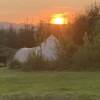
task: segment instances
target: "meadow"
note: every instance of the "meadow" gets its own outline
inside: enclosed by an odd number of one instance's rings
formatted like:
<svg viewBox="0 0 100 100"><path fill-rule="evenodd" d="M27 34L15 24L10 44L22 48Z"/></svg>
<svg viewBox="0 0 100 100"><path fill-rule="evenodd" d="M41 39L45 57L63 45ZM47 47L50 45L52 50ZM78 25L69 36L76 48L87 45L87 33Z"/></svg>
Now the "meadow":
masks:
<svg viewBox="0 0 100 100"><path fill-rule="evenodd" d="M5 68L0 68L0 100L100 100L100 72L76 72L58 71L45 71L25 72L18 70L12 70Z"/></svg>

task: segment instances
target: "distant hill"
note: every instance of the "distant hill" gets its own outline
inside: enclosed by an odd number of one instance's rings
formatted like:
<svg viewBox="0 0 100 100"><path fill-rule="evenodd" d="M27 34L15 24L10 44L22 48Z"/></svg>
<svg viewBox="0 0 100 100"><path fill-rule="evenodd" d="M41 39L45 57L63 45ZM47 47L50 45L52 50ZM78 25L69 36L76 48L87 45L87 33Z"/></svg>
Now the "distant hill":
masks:
<svg viewBox="0 0 100 100"><path fill-rule="evenodd" d="M14 28L17 30L24 26L26 24L23 23L19 24L8 22L0 22L0 30L2 28L7 29L12 26Z"/></svg>

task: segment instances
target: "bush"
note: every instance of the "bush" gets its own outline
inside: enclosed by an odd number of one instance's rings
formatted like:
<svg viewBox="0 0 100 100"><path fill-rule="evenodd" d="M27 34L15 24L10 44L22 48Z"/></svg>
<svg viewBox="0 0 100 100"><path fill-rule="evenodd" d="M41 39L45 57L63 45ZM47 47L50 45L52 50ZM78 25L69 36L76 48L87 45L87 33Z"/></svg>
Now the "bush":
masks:
<svg viewBox="0 0 100 100"><path fill-rule="evenodd" d="M94 42L93 44L90 44L88 38L87 33L84 38L84 45L83 46L79 48L78 52L75 54L73 58L74 58L74 66L76 66L75 69L78 70L88 70L86 69L91 70L96 70L100 69L99 65L100 67L100 52L99 54L100 48L100 35L99 34L95 37Z"/></svg>
<svg viewBox="0 0 100 100"><path fill-rule="evenodd" d="M10 60L8 64L10 69L17 69L22 68L23 64L18 61L19 60L12 60L14 59Z"/></svg>
<svg viewBox="0 0 100 100"><path fill-rule="evenodd" d="M39 64L40 65L44 64L43 63L42 59L40 59L40 56L36 56L34 53L31 55L29 55L28 59L23 65L23 70L25 70L30 71L28 70L32 71L30 70L36 70L40 68Z"/></svg>
<svg viewBox="0 0 100 100"><path fill-rule="evenodd" d="M27 71L31 71L42 70L51 70L55 69L54 64L55 66L55 61L50 61L46 59L45 60L42 54L38 54L36 55L33 51L33 54L31 55L29 55L29 57L27 61L28 62L23 63L23 70Z"/></svg>
<svg viewBox="0 0 100 100"><path fill-rule="evenodd" d="M76 48L72 41L68 38L66 34L63 33L61 37L60 35L59 42L59 44L58 44L56 49L58 50L56 50L57 52L58 59L56 60L58 68L56 69L66 70L70 70L71 68L72 63L72 59L73 55L76 50Z"/></svg>

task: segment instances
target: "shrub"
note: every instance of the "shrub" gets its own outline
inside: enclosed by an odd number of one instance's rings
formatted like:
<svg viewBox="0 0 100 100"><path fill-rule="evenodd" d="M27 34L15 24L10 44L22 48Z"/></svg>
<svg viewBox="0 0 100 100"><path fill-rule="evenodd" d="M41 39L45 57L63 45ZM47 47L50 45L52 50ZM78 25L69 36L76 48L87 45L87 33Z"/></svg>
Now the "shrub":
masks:
<svg viewBox="0 0 100 100"><path fill-rule="evenodd" d="M55 69L54 64L55 66L55 61L50 61L46 59L44 59L43 55L38 53L39 54L35 54L34 51L32 55L29 55L27 62L26 61L23 65L23 70L28 71L42 70L51 70ZM41 52L41 51L40 50L40 52Z"/></svg>
<svg viewBox="0 0 100 100"><path fill-rule="evenodd" d="M72 41L68 38L66 34L63 33L61 37L60 35L59 42L59 44L58 44L56 49L58 50L56 50L57 52L58 59L56 60L57 64L55 65L58 65L58 69L65 70L70 70L71 68L72 60L72 56L75 51L76 48Z"/></svg>
<svg viewBox="0 0 100 100"><path fill-rule="evenodd" d="M10 69L17 69L22 68L23 64L18 61L19 60L13 60L13 59L9 61L8 65Z"/></svg>
<svg viewBox="0 0 100 100"><path fill-rule="evenodd" d="M42 61L43 60L39 58L41 57L35 55L35 53L31 54L33 55L29 55L28 59L23 65L23 70L29 70L27 71L31 70L29 71L34 70L38 69L39 65Z"/></svg>
<svg viewBox="0 0 100 100"><path fill-rule="evenodd" d="M76 66L75 69L82 70L88 70L86 69L91 70L96 70L100 69L99 65L100 67L100 52L99 54L100 48L100 35L98 34L94 39L94 44L90 44L88 38L87 33L84 38L84 45L83 46L79 48L78 52L75 54L73 58L74 58L74 66Z"/></svg>

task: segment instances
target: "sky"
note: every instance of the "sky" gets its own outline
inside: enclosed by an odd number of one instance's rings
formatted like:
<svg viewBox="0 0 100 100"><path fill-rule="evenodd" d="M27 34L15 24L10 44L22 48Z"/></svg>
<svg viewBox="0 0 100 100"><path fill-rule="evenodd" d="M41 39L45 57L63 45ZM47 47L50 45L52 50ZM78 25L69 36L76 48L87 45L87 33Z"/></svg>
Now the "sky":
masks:
<svg viewBox="0 0 100 100"><path fill-rule="evenodd" d="M6 22L23 23L39 23L40 20L49 20L49 19L52 15L58 13L56 14L62 13L67 14L65 15L70 16L74 13L77 13L83 11L84 8L95 1L99 2L100 0L0 0L0 22Z"/></svg>

